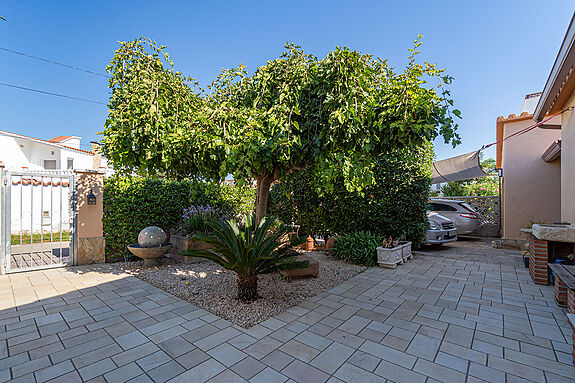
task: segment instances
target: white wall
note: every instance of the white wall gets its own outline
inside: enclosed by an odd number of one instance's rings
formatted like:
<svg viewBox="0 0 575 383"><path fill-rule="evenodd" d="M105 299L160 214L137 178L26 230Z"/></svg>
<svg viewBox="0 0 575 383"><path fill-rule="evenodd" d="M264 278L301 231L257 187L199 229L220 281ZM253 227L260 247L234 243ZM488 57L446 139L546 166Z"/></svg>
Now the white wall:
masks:
<svg viewBox="0 0 575 383"><path fill-rule="evenodd" d="M52 179L47 177L42 178L44 183L37 185L30 183L27 185L22 185L21 176L13 176L7 181L11 183L11 196L10 200L11 206L11 234L26 233L40 233L42 230L46 233L59 231L60 227L65 231L70 231L70 187L66 186L62 187L60 183L62 179L58 177ZM40 182L41 177L32 177ZM44 185L51 183L58 186ZM26 181L31 177L23 177ZM65 178L64 183L69 182Z"/></svg>

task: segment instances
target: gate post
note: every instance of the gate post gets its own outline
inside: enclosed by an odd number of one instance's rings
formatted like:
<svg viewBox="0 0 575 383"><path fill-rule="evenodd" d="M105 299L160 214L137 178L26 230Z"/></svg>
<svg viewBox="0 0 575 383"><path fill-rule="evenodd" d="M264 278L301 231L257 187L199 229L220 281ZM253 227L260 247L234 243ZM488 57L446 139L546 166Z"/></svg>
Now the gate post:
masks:
<svg viewBox="0 0 575 383"><path fill-rule="evenodd" d="M103 233L103 226L102 222L103 214L103 185L104 173L96 170L76 170L77 180L77 238L78 242L76 264L81 265L105 262L105 239ZM95 204L88 204L88 197L92 193L96 198Z"/></svg>

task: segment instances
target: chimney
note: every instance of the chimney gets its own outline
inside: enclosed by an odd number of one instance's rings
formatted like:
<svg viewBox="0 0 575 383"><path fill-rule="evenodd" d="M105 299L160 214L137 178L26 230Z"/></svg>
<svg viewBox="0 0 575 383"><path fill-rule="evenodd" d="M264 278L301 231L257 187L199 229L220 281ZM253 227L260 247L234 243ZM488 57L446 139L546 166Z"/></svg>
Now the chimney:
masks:
<svg viewBox="0 0 575 383"><path fill-rule="evenodd" d="M90 142L91 146L91 152L94 153L93 162L93 169L99 169L101 165L101 147L100 143L93 141Z"/></svg>

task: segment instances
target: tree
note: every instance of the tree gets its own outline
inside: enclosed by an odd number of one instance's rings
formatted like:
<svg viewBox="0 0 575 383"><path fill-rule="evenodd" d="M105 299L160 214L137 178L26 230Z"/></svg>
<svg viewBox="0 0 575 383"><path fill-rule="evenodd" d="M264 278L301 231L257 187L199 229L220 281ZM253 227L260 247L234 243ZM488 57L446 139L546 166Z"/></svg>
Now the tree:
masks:
<svg viewBox="0 0 575 383"><path fill-rule="evenodd" d="M335 179L343 176L347 189L358 190L373 183L372 160L382 154L397 148L416 146L442 135L446 142L458 143L457 127L449 111L452 101L444 86L453 80L434 64L419 64L415 61L420 43L417 39L404 73L395 73L385 60L345 48L337 48L321 59L304 53L299 46L288 44L280 57L265 64L249 75L244 66L223 71L207 90L200 89L194 81L175 71L165 48L148 39L138 39L132 42L122 42L108 68L112 93L104 133L103 150L117 168L144 173L181 177L221 178L231 173L238 182L250 182L255 179L257 185L256 218L258 222L266 214L269 191L273 182L295 171L311 168L328 190ZM439 86L425 86L429 79L439 79ZM459 117L459 111L453 109L453 114Z"/></svg>
<svg viewBox="0 0 575 383"><path fill-rule="evenodd" d="M297 238L288 238L292 228L284 226L276 219L263 218L258 224L249 216L244 216L243 223L236 223L233 219L225 222L209 219L207 223L211 230L210 233L197 233L194 238L211 246L211 250L186 250L181 253L184 255L205 258L237 273L238 299L247 302L258 299L257 287L258 275L308 266L309 261L297 261L296 257L299 253L293 249L295 245L301 244L301 240Z"/></svg>

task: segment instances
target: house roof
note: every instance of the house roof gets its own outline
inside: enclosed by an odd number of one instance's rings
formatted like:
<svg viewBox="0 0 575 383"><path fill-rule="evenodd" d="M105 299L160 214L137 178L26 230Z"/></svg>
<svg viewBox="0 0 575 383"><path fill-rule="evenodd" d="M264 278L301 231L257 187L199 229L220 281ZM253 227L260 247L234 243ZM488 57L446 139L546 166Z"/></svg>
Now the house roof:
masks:
<svg viewBox="0 0 575 383"><path fill-rule="evenodd" d="M538 104L534 113L534 120L539 121L544 119L546 115L558 112L563 108L573 92L575 91L575 78L573 72L575 61L575 13L571 20L563 41L550 73Z"/></svg>
<svg viewBox="0 0 575 383"><path fill-rule="evenodd" d="M60 143L69 139L69 138L73 138L75 136L58 136L54 138L53 138L47 141L49 142L56 143Z"/></svg>
<svg viewBox="0 0 575 383"><path fill-rule="evenodd" d="M96 155L93 152L80 149L64 145L57 142L51 141L59 138L64 137L69 138L74 136L59 136L53 139L49 140L45 140L34 138L27 136L2 130L0 130L0 134L1 133L18 138L21 138L33 141L42 143L59 148L63 148L80 152L91 155Z"/></svg>

